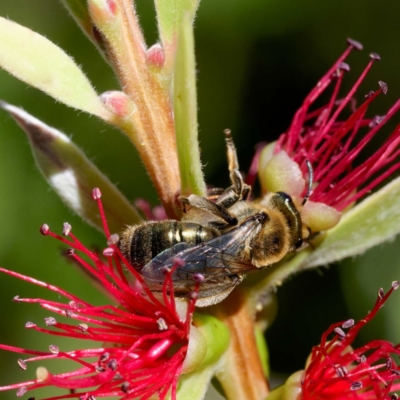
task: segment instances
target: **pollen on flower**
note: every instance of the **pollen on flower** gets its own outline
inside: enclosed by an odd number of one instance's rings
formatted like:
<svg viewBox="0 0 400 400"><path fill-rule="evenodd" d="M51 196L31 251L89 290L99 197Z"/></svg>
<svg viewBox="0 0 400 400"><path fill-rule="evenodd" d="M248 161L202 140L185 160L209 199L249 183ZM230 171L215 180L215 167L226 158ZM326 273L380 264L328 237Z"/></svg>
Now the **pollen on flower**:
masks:
<svg viewBox="0 0 400 400"><path fill-rule="evenodd" d="M197 296L187 296L186 317L180 317L176 308L171 275L181 262L166 271L162 299L155 296L148 288L143 279L122 255L117 245L119 236L110 234L104 213L99 189L94 189L92 198L97 202L107 241L107 246L100 255L89 250L75 237L69 224L63 225L63 235L56 234L46 224L39 230L43 235L55 238L69 247L68 254L102 285L116 305L93 305L60 288L2 268L2 272L47 289L61 296L65 301L55 301L15 297L13 301L38 304L43 308L59 317L50 316L45 319L45 328L28 321L24 327L57 337L63 336L90 342L86 349L83 343L78 350L64 351L55 344L51 344L48 351L38 351L0 344L0 349L26 355L17 362L20 369L26 370L29 363L36 362L42 363L49 360L72 360L77 368L58 374L52 374L51 368L40 365L36 372L36 379L0 387L0 391L16 389L18 397L37 388L50 386L64 390L63 394L47 398L47 400L74 398L86 400L107 397L119 397L125 399L145 399L155 396L163 400L169 395L172 399L176 398L177 384L188 349L190 328ZM193 293L198 292L198 283ZM97 341L98 347L91 345ZM66 323L63 317L69 318Z"/></svg>
<svg viewBox="0 0 400 400"><path fill-rule="evenodd" d="M364 319L355 324L353 319L331 325L327 331L322 335L321 343L313 348L310 360L301 383L303 399L311 400L324 399L373 399L380 400L397 398L394 392L400 390L400 367L396 364L394 356L398 357L400 353L400 344L394 345L384 340L375 340L357 349L351 347L360 329L367 323L373 319L392 293L400 285L397 281L392 284L391 289L385 294L382 289L378 293L378 297L373 308Z"/></svg>
<svg viewBox="0 0 400 400"><path fill-rule="evenodd" d="M49 232L50 229L48 225L47 224L43 224L40 229L40 233L45 236L47 236Z"/></svg>
<svg viewBox="0 0 400 400"><path fill-rule="evenodd" d="M63 228L62 232L64 236L68 236L71 231L72 227L69 223L68 224L67 222L63 224Z"/></svg>
<svg viewBox="0 0 400 400"><path fill-rule="evenodd" d="M47 369L43 367L38 367L36 371L36 376L39 381L44 381L49 377L49 373Z"/></svg>
<svg viewBox="0 0 400 400"><path fill-rule="evenodd" d="M273 158L283 151L298 164L304 178L308 175L307 162L311 162L314 172L314 184L310 198L312 202L319 202L341 211L365 195L400 168L400 123L394 130L381 147L363 162L357 162L357 158L365 147L378 133L381 129L400 109L400 99L393 105L384 116L367 117L366 113L372 102L381 94L387 94L388 85L380 80L378 90L368 92L364 101L357 109L355 105L355 94L374 63L381 59L377 53L371 53L369 62L351 89L343 98L338 96L345 73L351 68L344 61L354 49L361 50L362 46L356 41L348 39L348 47L335 63L306 97L302 105L295 114L288 130L279 137L269 157ZM313 109L314 104L329 87L333 89L327 104ZM342 116L348 106L352 112L348 118ZM302 186L303 195L307 189L302 181L292 178ZM267 191L269 184L265 184Z"/></svg>

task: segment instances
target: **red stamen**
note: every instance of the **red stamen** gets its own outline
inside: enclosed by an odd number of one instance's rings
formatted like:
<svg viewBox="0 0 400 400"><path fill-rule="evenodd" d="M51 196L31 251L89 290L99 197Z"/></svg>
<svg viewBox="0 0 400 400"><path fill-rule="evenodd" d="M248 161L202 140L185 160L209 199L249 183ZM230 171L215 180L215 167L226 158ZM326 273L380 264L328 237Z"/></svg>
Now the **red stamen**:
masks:
<svg viewBox="0 0 400 400"><path fill-rule="evenodd" d="M74 398L86 399L115 396L125 399L141 398L146 399L156 395L162 400L170 393L172 399L176 399L177 382L188 347L188 338L197 295L188 300L186 320L182 322L176 311L172 274L181 264L179 259L172 270L167 271L162 291L163 303L149 290L141 275L134 269L122 255L113 236L109 232L101 201L101 192L96 188L92 195L97 202L109 245L103 253L106 257L105 263L98 254L89 250L73 235L69 224L64 224L64 234L68 235L69 239L54 233L46 226L41 227L41 233L57 239L71 248L68 253L79 265L99 282L109 295L115 299L120 306L93 306L59 288L3 268L0 271L9 275L48 289L66 299L67 303L37 299L28 299L16 297L14 301L39 304L43 308L56 314L69 317L72 322L79 324L59 322L54 317L46 318L47 328L42 328L33 323L27 323L27 328L56 337L60 336L99 342L103 347L64 352L54 345L50 346L50 352L38 352L0 344L0 349L33 356L25 360L20 360L18 364L26 369L27 363L56 359L67 359L75 362L78 366L74 370L55 375L49 373L45 380L40 381L36 380L0 387L0 391L13 389L17 389L19 395L36 388L52 385L61 388L73 389L77 392L49 398L47 400ZM123 268L139 283L140 287L129 283ZM200 289L196 282L195 293Z"/></svg>
<svg viewBox="0 0 400 400"><path fill-rule="evenodd" d="M385 341L376 340L360 348L353 350L350 347L354 341L360 329L367 323L373 319L392 293L400 285L395 281L386 296L381 289L378 298L372 310L365 318L354 325L345 333L342 328L348 329L348 321L331 325L321 338L321 344L313 348L310 363L307 368L302 390L302 398L311 400L316 399L347 399L386 399L387 394L392 393L400 388L398 368L390 354L400 355L399 345L395 346ZM335 333L334 337L328 342L328 335Z"/></svg>
<svg viewBox="0 0 400 400"><path fill-rule="evenodd" d="M336 62L320 80L314 89L308 94L301 107L297 112L294 117L291 125L289 129L288 129L285 146L287 152L291 154L294 150L294 148L300 127L304 124L304 120L308 112L309 108L314 102L324 91L328 87L332 80L334 72L338 69L341 63L347 58L351 51L355 48L351 42L349 46L339 58Z"/></svg>
<svg viewBox="0 0 400 400"><path fill-rule="evenodd" d="M370 54L371 60L344 99L337 100L338 95L344 73L349 67L343 63L354 42L344 53L329 71L311 91L294 117L290 127L287 132L281 135L274 149L275 153L285 150L292 159L298 163L305 177L308 171L306 161L310 162L313 167L315 184L310 199L317 202L322 202L335 208L340 211L373 189L386 178L391 175L400 168L400 164L395 162L400 156L400 132L398 127L381 147L362 164L354 168L353 164L361 152L377 133L400 108L400 100L395 103L385 117L365 118L369 106L381 92L387 94L387 85L380 81L380 89L367 95L366 100L348 119L342 122L338 120L345 106L354 102L354 95L375 61L380 59L378 55L374 53ZM309 111L310 107L320 94L332 83L336 79L332 94L328 104L313 111ZM371 128L354 146L355 141L360 129L365 127Z"/></svg>

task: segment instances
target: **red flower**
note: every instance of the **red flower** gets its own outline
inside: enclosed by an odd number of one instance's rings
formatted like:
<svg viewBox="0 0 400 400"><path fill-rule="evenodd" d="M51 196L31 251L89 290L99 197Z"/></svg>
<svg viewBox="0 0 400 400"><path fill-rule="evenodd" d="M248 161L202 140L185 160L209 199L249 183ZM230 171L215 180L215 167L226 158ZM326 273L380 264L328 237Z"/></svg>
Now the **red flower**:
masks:
<svg viewBox="0 0 400 400"><path fill-rule="evenodd" d="M360 329L367 323L372 320L394 290L399 287L399 282L395 281L386 296L381 288L378 298L373 308L366 317L354 325L354 319L334 324L322 335L321 344L313 348L310 362L306 370L304 379L302 383L302 398L307 400L320 399L372 399L376 400L397 399L397 394L389 395L400 389L400 366L396 365L393 355L400 355L400 344L395 345L383 340L375 340L362 347L355 349L350 348ZM328 336L334 334L333 338L328 341Z"/></svg>
<svg viewBox="0 0 400 400"><path fill-rule="evenodd" d="M48 352L36 351L0 344L1 349L32 356L17 361L22 370L27 368L28 363L53 359L73 360L77 365L76 369L56 375L51 374L46 368L38 368L37 379L2 387L0 391L16 389L18 397L33 389L48 386L69 389L68 394L52 397L48 399L78 398L84 400L91 400L99 397L118 396L122 399L148 399L154 394L163 400L170 392L172 399L176 398L177 381L182 370L188 347L189 333L195 305L196 291L188 302L185 318L181 319L177 312L170 271L166 271L162 299L158 299L147 287L142 278L129 264L116 245L118 238L109 233L100 198L101 194L98 188L92 194L98 205L109 247L104 250L103 257L89 250L73 235L69 224L64 224L63 233L68 239L52 232L46 224L42 226L41 233L56 238L69 246L68 254L97 280L118 305L95 306L59 288L23 275L1 268L0 271L26 281L46 288L65 298L66 302L57 302L40 299L14 298L16 302L36 303L55 314L71 318L71 323L58 322L55 317L46 318L45 322L48 328L42 328L31 322L26 323L26 328L52 335L99 342L99 346L80 350L64 352L55 345L51 345ZM137 279L134 284L128 281L124 270Z"/></svg>
<svg viewBox="0 0 400 400"><path fill-rule="evenodd" d="M365 117L368 108L374 99L382 93L387 94L387 85L383 82L379 82L380 89L367 94L365 102L359 107L345 120L340 119L342 112L349 104L354 107L354 95L375 61L381 58L375 53L370 54L371 60L347 95L343 99L338 99L338 93L345 73L350 68L344 61L353 49L362 50L361 44L349 39L349 46L343 54L306 97L302 105L296 113L288 130L281 135L274 148L274 155L283 150L299 165L303 176L307 176L308 172L306 161L310 162L314 171L314 185L311 197L312 201L323 203L341 211L367 193L395 171L400 168L400 162L396 161L400 153L400 123L383 145L365 161L358 166L353 167L354 160L388 120L400 109L400 99L395 103L385 116L370 118ZM329 86L333 86L333 92L328 103L322 107L314 110L309 109ZM359 141L357 135L361 128L366 128L367 131Z"/></svg>

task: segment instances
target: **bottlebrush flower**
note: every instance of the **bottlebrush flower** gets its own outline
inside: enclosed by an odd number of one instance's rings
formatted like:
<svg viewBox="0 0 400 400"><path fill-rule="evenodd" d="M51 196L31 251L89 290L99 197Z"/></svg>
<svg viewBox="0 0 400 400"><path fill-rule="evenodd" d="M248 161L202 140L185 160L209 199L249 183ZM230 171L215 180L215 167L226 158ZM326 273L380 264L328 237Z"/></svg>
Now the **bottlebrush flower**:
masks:
<svg viewBox="0 0 400 400"><path fill-rule="evenodd" d="M400 367L396 363L394 356L400 356L400 345L395 345L383 340L375 340L356 349L351 347L360 329L366 324L371 321L390 296L399 286L399 282L395 281L386 295L381 288L377 300L373 308L365 318L354 324L354 320L350 320L340 323L333 324L322 336L320 345L314 347L303 379L301 383L302 399L312 400L317 399L372 399L381 400L388 399L397 399L397 394L392 394L400 389ZM327 338L333 334L332 340Z"/></svg>
<svg viewBox="0 0 400 400"><path fill-rule="evenodd" d="M334 236L332 227L340 218L340 211L356 199L349 199L364 181L357 177L344 191L344 200L333 195L332 185L339 191L339 180L348 182L349 164L328 182L326 175L317 169L316 162L331 172L337 167L327 160L340 160L340 152L329 146L326 153L313 157L312 150L321 152L325 142L341 142L344 149L352 143L355 132L347 142L340 134L346 126L354 132L366 122L362 111L346 122L338 122L339 111L352 97L336 105L336 96L345 68L343 56L307 98L286 135L279 140L268 160L262 156L261 178L264 189L288 191L299 206L306 189L306 160L312 164L316 177L311 200L300 210L305 222L314 231L329 230L322 245L305 247L287 263L260 272L256 277L257 284L239 287L228 300L211 310L226 326L215 318L207 327L211 339L201 346L194 341L195 327L190 325L195 299L190 299L185 318L180 317L176 310L171 279L167 271L162 302L153 296L123 258L112 239L103 256L106 261L87 249L70 233L68 224L64 231L71 239L59 237L44 227L41 232L56 237L82 253L85 259L70 251L71 256L100 281L120 306L97 307L78 299L61 289L9 271L3 272L47 288L67 298L69 304L33 299L15 299L21 302L39 303L44 308L79 321L77 325L63 324L51 317L46 320L51 329L41 329L29 322L28 328L79 339L97 339L101 344L99 348L64 353L52 345L49 352L35 352L3 345L3 349L31 355L29 359L20 361L19 366L24 369L29 361L53 359L71 359L80 365L75 371L52 376L46 369L39 369L38 379L2 388L17 389L19 395L36 387L51 385L69 389L71 393L56 398L81 397L85 400L110 396L124 399L157 397L164 398L170 390L173 398L178 389L179 400L202 398L213 376L217 376L228 399L265 399L269 392L259 357L266 358L261 346L256 346L254 331L254 305L263 294L303 267L298 261L300 255L311 267L352 255L337 249L338 235ZM206 195L206 187L201 166L197 130L196 69L193 28L198 2L155 1L159 42L148 48L141 30L136 9L129 0L88 0L64 3L86 34L96 45L112 67L121 86L99 95L75 61L61 49L44 37L6 18L0 18L0 66L27 84L41 90L66 105L98 117L109 124L122 130L135 146L156 189L165 212L152 211L142 202L137 206L150 218L158 220L167 216L178 220L182 214L176 196ZM43 123L17 107L1 102L0 106L8 112L27 133L38 167L52 187L69 207L94 226L102 225L97 213L93 211L89 188L101 186L111 230L118 233L127 224L136 224L142 219L134 206L66 135ZM376 222L371 240L361 223L347 233L341 242L358 251L348 233L353 233L365 249L400 232L399 216L385 223L381 230ZM334 95L325 111L309 112L309 107L328 85L336 80ZM185 369L192 352L202 364L198 370L192 365L193 377L183 376L177 389L178 375ZM143 284L142 288L132 287L124 274L125 267ZM370 215L382 221L377 206ZM318 133L318 139L306 140L314 132ZM328 243L333 243L334 252L327 251ZM213 318L202 313L197 319ZM228 345L231 338L225 357L219 357ZM179 392L186 385L186 397ZM214 364L209 368L203 368L206 362ZM320 196L330 193L329 201ZM270 184L275 178L278 188ZM354 41L349 47L359 47ZM309 129L304 126L314 120ZM375 185L364 186L368 191ZM284 162L278 158L286 154ZM106 236L111 239L107 227Z"/></svg>
<svg viewBox="0 0 400 400"><path fill-rule="evenodd" d="M314 183L310 197L312 201L306 204L302 212L303 216L311 225L313 231L329 229L339 221L339 213L369 192L400 168L398 157L400 153L400 123L381 147L365 161L355 167L354 162L362 150L400 108L400 99L393 105L385 116L366 117L366 113L371 103L382 93L386 94L388 89L384 82L379 82L380 88L375 92L369 91L363 104L353 111L347 119L340 119L346 106L354 106L354 95L375 61L381 58L375 53L370 54L371 60L354 85L344 98L338 98L343 78L349 67L344 61L353 49L362 50L362 45L348 38L348 47L335 63L306 97L302 105L295 114L288 130L279 137L278 141L264 150L260 162L260 177L264 189L270 191L285 191L300 198L306 191L306 178L311 179L307 165L307 161L312 165ZM310 109L329 86L333 91L327 104L314 110ZM325 225L320 221L309 221L313 212L323 214L321 219L326 218ZM364 127L367 131L360 139L358 135Z"/></svg>
<svg viewBox="0 0 400 400"><path fill-rule="evenodd" d="M189 337L198 288L198 284L188 301L178 303L174 296L170 270L166 272L162 298L157 298L147 287L142 278L129 264L121 254L117 246L118 238L110 234L103 210L100 189L94 189L93 198L97 201L108 245L101 256L87 249L71 232L71 225L64 224L63 237L52 232L46 224L41 227L41 234L54 237L69 246L68 254L87 272L95 278L117 305L95 306L59 288L20 274L0 268L1 272L45 288L66 299L66 302L14 297L15 302L35 303L57 315L70 318L71 323L59 322L54 316L44 319L48 328L42 328L32 322L26 322L26 328L51 335L98 342L100 346L66 352L54 345L50 345L48 352L30 350L6 345L0 345L1 349L18 353L31 357L18 360L19 367L26 370L28 363L45 361L55 359L75 361L77 368L57 375L42 367L37 368L37 379L0 387L0 391L17 389L17 396L21 396L27 392L40 387L51 386L69 390L68 394L52 397L48 399L77 398L86 400L111 396L118 396L122 399L147 399L154 395L163 400L169 394L175 400L179 375L183 369L189 345ZM129 274L136 278L134 284L125 276Z"/></svg>
<svg viewBox="0 0 400 400"><path fill-rule="evenodd" d="M272 391L269 398L276 400L318 400L322 399L329 400L343 400L347 399L358 400L366 399L375 400L397 400L398 396L395 392L400 390L400 367L395 360L400 354L400 344L395 345L383 340L374 340L363 346L353 349L352 345L362 327L372 320L394 291L399 288L399 281L394 281L390 290L385 295L383 288L379 290L377 300L372 310L361 320L355 324L353 319L333 324L323 333L320 344L314 347L307 363L306 370L297 372L291 375L284 385Z"/></svg>

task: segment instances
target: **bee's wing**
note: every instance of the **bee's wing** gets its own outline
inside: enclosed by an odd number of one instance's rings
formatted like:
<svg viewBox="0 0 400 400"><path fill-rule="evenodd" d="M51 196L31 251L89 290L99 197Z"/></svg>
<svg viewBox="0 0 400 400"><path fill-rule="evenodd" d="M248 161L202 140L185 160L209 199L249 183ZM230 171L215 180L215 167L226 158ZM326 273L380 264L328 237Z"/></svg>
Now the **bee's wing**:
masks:
<svg viewBox="0 0 400 400"><path fill-rule="evenodd" d="M158 285L162 285L165 278L165 268L173 268L176 263L176 258L183 260L185 264L176 268L172 275L172 279L179 286L189 285L193 287L193 275L197 273L203 274L205 283L217 282L225 277L232 277L244 274L255 267L248 262L243 260L243 251L246 245L261 229L261 225L259 213L247 219L244 223L222 235L198 245L194 245L185 243L180 243L164 251L158 255L143 268L141 272L150 286Z"/></svg>

